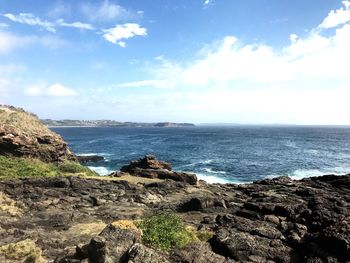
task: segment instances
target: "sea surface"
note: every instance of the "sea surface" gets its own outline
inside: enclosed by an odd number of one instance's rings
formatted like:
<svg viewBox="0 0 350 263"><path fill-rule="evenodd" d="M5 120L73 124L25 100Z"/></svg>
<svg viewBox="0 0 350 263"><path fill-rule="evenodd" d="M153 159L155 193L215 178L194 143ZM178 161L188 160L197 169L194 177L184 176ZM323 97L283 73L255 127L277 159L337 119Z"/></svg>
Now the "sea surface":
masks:
<svg viewBox="0 0 350 263"><path fill-rule="evenodd" d="M53 128L53 130L61 135L67 141L74 152L81 155L103 155L106 160L88 165L102 175L106 175L147 154L154 154L160 159L172 163L175 170L194 172L200 178L212 183L214 182L225 183L229 182L238 183L250 182L261 179L286 175L296 179L327 174L341 174L350 173L350 127L285 126L281 127L269 126L231 126L223 127L198 126L182 128Z"/></svg>

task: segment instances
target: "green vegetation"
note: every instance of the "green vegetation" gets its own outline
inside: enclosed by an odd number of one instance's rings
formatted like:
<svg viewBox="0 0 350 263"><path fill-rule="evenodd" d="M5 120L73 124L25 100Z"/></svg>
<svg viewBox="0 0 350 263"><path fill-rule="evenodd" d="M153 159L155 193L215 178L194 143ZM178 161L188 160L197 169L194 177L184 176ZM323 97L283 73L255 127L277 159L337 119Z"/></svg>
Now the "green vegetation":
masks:
<svg viewBox="0 0 350 263"><path fill-rule="evenodd" d="M188 231L183 223L181 219L178 215L170 213L161 213L161 214L152 216L141 221L138 226L143 232L142 241L146 244L150 245L161 250L166 251L173 248L180 248L185 246L190 243L198 240L192 231Z"/></svg>
<svg viewBox="0 0 350 263"><path fill-rule="evenodd" d="M19 158L0 156L0 178L3 179L19 178L26 177L47 177L62 176L71 175L92 176L96 176L97 174L89 169L77 163L68 161L60 164L46 163L36 159Z"/></svg>

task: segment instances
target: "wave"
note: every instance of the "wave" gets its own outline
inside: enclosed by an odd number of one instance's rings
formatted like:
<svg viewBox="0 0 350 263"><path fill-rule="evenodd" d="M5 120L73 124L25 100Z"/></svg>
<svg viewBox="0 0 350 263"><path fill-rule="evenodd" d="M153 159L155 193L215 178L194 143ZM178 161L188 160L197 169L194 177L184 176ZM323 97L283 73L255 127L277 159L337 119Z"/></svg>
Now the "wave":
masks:
<svg viewBox="0 0 350 263"><path fill-rule="evenodd" d="M204 164L211 164L213 161L213 159L205 159L207 160L202 160L188 164L181 165L181 167L190 167L199 165Z"/></svg>
<svg viewBox="0 0 350 263"><path fill-rule="evenodd" d="M291 148L297 149L298 148L299 148L294 141L288 140L284 142L284 146Z"/></svg>
<svg viewBox="0 0 350 263"><path fill-rule="evenodd" d="M316 177L330 174L337 175L344 175L350 173L350 168L340 167L333 167L333 168L313 169L298 169L290 173L278 175L269 175L265 177L270 179L282 176L287 176L294 180L300 180L306 178L312 177Z"/></svg>
<svg viewBox="0 0 350 263"><path fill-rule="evenodd" d="M88 166L88 168L94 171L99 174L99 175L104 176L111 174L113 171L106 168L107 167L97 166L99 167L93 166Z"/></svg>
<svg viewBox="0 0 350 263"><path fill-rule="evenodd" d="M96 156L94 155L103 156L110 156L113 154L105 153L77 153L78 156Z"/></svg>
<svg viewBox="0 0 350 263"><path fill-rule="evenodd" d="M233 183L226 179L219 177L208 175L200 174L198 173L196 174L198 179L201 180L207 181L206 182L211 184L216 183L224 184L229 183Z"/></svg>
<svg viewBox="0 0 350 263"><path fill-rule="evenodd" d="M201 170L203 170L208 173L217 174L226 174L226 172L224 171L215 171L210 168L204 168Z"/></svg>

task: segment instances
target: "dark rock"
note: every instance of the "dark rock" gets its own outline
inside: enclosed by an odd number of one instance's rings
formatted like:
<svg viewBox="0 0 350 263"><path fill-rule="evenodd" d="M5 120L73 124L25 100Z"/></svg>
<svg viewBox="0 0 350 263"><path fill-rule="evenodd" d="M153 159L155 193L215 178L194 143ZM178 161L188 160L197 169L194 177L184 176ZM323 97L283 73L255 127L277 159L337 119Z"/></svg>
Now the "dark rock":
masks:
<svg viewBox="0 0 350 263"><path fill-rule="evenodd" d="M220 255L214 253L208 243L194 243L190 245L189 245L182 249L178 249L173 251L172 250L171 257L172 262L183 263L228 263L232 262L233 263L233 260L228 260L224 257Z"/></svg>
<svg viewBox="0 0 350 263"><path fill-rule="evenodd" d="M157 160L155 156L151 155L146 155L146 156L136 161L132 161L129 165L123 166L121 169L122 172L124 172L132 174L135 169L144 169L159 170L159 169L171 171L173 169L172 168L171 164L167 163L166 162Z"/></svg>
<svg viewBox="0 0 350 263"><path fill-rule="evenodd" d="M107 263L112 262L123 262L127 259L128 255L128 250L135 242L139 241L139 237L132 231L118 228L112 225L108 225L98 236L92 239L86 248L89 262Z"/></svg>
<svg viewBox="0 0 350 263"><path fill-rule="evenodd" d="M253 184L235 185L206 184L201 186L170 180L165 180L143 185L117 180L100 180L76 177L37 178L0 181L0 246L26 239L33 239L49 262L63 260L62 262L107 262L147 262L147 260L177 262L326 262L348 262L350 258L350 175L345 176L329 176L293 181L286 178L260 181ZM211 231L213 235L208 242L193 244L164 254L139 244L139 234L109 226L99 235L105 224L121 219L133 221L165 210L175 212L184 211L180 215L186 226L190 226L199 231ZM76 247L76 253L71 249Z"/></svg>
<svg viewBox="0 0 350 263"><path fill-rule="evenodd" d="M217 207L227 208L226 207L224 200L219 200L215 198L211 197L194 197L189 200L181 204L180 205L178 209L179 212L199 211L203 211L208 208Z"/></svg>
<svg viewBox="0 0 350 263"><path fill-rule="evenodd" d="M162 255L158 252L139 243L136 243L129 249L127 257L128 261L126 262L131 263L170 263L166 258L164 255Z"/></svg>
<svg viewBox="0 0 350 263"><path fill-rule="evenodd" d="M126 173L136 176L155 179L155 178L160 179L169 179L175 181L188 183L194 185L197 183L197 178L195 174L186 173L180 172L173 172L172 169L171 164L161 161L157 160L155 156L151 155L146 155L146 156L136 161L132 161L129 165L123 166L120 171Z"/></svg>

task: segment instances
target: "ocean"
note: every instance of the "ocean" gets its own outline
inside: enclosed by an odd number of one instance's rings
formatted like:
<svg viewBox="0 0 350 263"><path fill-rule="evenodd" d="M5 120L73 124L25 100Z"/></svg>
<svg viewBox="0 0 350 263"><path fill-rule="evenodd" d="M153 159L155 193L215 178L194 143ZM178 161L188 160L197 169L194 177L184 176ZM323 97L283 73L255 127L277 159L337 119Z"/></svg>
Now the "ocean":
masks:
<svg viewBox="0 0 350 263"><path fill-rule="evenodd" d="M147 154L154 154L160 159L172 163L174 170L196 173L199 178L211 183L244 183L266 178L270 178L287 175L294 179L329 174L343 174L350 173L350 127L282 126L226 126L222 127L206 126L181 128L51 128L64 138L75 153L81 155L101 155L105 157L105 161L89 164L90 168L96 171L101 175L106 175Z"/></svg>

